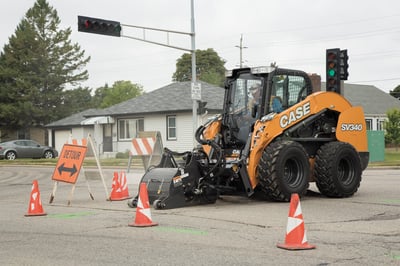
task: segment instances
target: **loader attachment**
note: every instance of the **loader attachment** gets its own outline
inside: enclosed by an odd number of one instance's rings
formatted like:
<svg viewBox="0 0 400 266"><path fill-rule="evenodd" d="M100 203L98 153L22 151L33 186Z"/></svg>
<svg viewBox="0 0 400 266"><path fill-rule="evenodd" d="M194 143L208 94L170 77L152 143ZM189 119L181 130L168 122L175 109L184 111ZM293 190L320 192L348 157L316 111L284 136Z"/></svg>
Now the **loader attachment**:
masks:
<svg viewBox="0 0 400 266"><path fill-rule="evenodd" d="M160 165L149 169L141 179L141 183L146 183L147 187L150 205L151 203L155 209L169 209L182 207L201 204L214 203L218 196L217 191L202 178L202 169L200 165L202 154L194 152L179 153L175 153L165 148ZM178 163L174 155L184 155L183 163ZM131 203L127 203L131 207L135 207L137 200L137 196Z"/></svg>

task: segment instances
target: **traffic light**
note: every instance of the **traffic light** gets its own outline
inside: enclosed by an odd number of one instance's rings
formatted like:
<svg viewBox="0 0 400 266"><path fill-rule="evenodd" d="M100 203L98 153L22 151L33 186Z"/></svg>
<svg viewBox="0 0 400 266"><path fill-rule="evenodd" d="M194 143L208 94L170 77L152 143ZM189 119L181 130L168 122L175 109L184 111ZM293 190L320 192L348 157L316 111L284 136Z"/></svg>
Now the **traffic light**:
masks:
<svg viewBox="0 0 400 266"><path fill-rule="evenodd" d="M198 106L197 113L198 115L202 115L205 114L207 110L205 106L207 105L207 102L198 101Z"/></svg>
<svg viewBox="0 0 400 266"><path fill-rule="evenodd" d="M340 49L336 48L334 49L327 49L326 52L326 91L331 91L336 92L340 94Z"/></svg>
<svg viewBox="0 0 400 266"><path fill-rule="evenodd" d="M121 35L121 27L120 22L101 19L82 16L78 16L78 31L97 34L107 35L111 36L120 37Z"/></svg>
<svg viewBox="0 0 400 266"><path fill-rule="evenodd" d="M343 80L347 80L348 78L349 73L348 72L348 58L347 50L341 50L340 53L340 79Z"/></svg>

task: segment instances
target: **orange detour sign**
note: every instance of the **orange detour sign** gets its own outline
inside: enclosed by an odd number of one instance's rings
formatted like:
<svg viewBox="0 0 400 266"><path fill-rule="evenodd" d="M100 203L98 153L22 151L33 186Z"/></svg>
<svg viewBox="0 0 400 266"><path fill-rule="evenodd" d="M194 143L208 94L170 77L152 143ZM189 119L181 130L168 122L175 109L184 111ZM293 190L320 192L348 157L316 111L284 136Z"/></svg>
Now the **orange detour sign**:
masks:
<svg viewBox="0 0 400 266"><path fill-rule="evenodd" d="M84 159L86 154L87 147L85 146L72 145L68 144L64 144L55 169L53 174L52 179L56 181L60 181L75 184L78 177Z"/></svg>

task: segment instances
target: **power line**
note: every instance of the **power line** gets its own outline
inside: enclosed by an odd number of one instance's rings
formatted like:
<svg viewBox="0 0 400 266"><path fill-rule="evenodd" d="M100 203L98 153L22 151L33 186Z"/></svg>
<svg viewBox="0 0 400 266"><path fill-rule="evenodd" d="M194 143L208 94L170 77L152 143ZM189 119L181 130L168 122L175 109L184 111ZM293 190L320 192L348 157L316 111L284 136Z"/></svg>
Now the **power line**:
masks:
<svg viewBox="0 0 400 266"><path fill-rule="evenodd" d="M376 82L387 81L400 80L400 77L397 77L395 78L382 79L372 80L357 81L353 81L350 83L365 83Z"/></svg>

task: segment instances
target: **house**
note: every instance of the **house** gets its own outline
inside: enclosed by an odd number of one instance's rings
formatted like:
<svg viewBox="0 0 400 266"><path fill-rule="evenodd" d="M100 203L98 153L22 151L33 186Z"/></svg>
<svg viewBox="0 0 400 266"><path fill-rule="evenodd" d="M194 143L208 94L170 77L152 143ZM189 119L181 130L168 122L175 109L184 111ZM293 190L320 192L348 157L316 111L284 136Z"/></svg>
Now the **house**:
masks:
<svg viewBox="0 0 400 266"><path fill-rule="evenodd" d="M163 146L179 152L191 150L194 144L193 129L197 127L193 123L191 92L191 82L181 82L179 83L172 83L166 86L110 107L105 109L97 110L91 109L55 122L46 126L49 131L49 140L59 151L71 133L74 138L85 138L88 133L92 134L97 149L102 156L114 156L118 152L124 152L131 149L131 141L141 131L160 131L162 139ZM364 109L368 130L382 130L387 110L394 108L400 108L400 101L375 87L368 85L345 84L344 95L353 105L361 105ZM200 81L202 90L202 102L206 103L207 113L198 116L198 123L203 124L209 117L221 112L224 94L224 89ZM326 88L323 82L320 87Z"/></svg>
<svg viewBox="0 0 400 266"><path fill-rule="evenodd" d="M344 96L350 101L352 105L357 106L362 106L364 110L367 130L383 130L383 123L387 118L386 113L391 109L395 108L400 109L400 101L396 98L372 85L345 84L344 89Z"/></svg>
<svg viewBox="0 0 400 266"><path fill-rule="evenodd" d="M48 130L49 140L50 145L56 148L61 153L62 146L69 141L71 137L78 139L86 138L89 134L93 136L95 133L95 129L101 127L101 125L106 124L113 120L106 120L105 122L103 117L87 118L88 116L95 115L101 110L98 109L88 109L57 121L46 125ZM88 148L88 155L91 155L92 151ZM96 138L94 138L94 144L97 146Z"/></svg>
<svg viewBox="0 0 400 266"><path fill-rule="evenodd" d="M101 155L106 156L114 156L118 152L124 152L131 149L131 139L137 137L139 131L160 131L164 146L179 152L187 151L193 148L194 142L193 129L199 125L193 125L193 102L191 98L191 82L170 83L166 86L102 110L89 110L46 125L49 132L49 141L60 151L66 139L71 135L75 138L85 138L89 132L95 141L95 145ZM200 82L202 102L207 110L206 114L199 115L198 124L205 122L208 118L221 112L222 108L224 89L204 82Z"/></svg>

